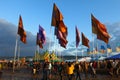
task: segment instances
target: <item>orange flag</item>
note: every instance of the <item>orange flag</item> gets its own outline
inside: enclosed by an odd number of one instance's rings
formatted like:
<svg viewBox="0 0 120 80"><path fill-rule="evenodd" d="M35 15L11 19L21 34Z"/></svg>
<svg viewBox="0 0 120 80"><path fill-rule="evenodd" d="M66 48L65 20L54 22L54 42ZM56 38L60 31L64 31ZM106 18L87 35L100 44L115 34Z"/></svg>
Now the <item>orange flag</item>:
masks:
<svg viewBox="0 0 120 80"><path fill-rule="evenodd" d="M99 21L91 14L92 27L92 33L97 34L98 30L98 27Z"/></svg>
<svg viewBox="0 0 120 80"><path fill-rule="evenodd" d="M105 25L100 22L91 14L92 24L92 33L96 34L97 35L97 39L104 41L106 43L110 42L109 41L110 36L109 33L108 33L106 28Z"/></svg>
<svg viewBox="0 0 120 80"><path fill-rule="evenodd" d="M24 43L26 43L26 33L23 28L23 26L22 17L20 15L19 20L18 29L18 33L20 36L20 40Z"/></svg>
<svg viewBox="0 0 120 80"><path fill-rule="evenodd" d="M85 37L83 33L82 34L82 45L83 45L89 48L89 40Z"/></svg>
<svg viewBox="0 0 120 80"><path fill-rule="evenodd" d="M58 26L59 21L62 21L63 19L63 15L62 14L57 7L55 3L54 4L53 8L52 17L51 26L56 26L54 27Z"/></svg>
<svg viewBox="0 0 120 80"><path fill-rule="evenodd" d="M61 22L60 20L58 28L62 33L66 33L67 35L67 28L62 20Z"/></svg>

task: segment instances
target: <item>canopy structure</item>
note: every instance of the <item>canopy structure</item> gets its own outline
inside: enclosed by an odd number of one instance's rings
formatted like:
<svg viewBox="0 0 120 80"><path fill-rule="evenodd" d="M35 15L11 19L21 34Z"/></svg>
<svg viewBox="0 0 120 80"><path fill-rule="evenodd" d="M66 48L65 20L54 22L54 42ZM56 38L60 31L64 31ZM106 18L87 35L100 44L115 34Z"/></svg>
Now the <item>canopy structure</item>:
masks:
<svg viewBox="0 0 120 80"><path fill-rule="evenodd" d="M105 57L100 56L102 57L98 58L98 60L105 60L107 58Z"/></svg>
<svg viewBox="0 0 120 80"><path fill-rule="evenodd" d="M105 58L108 59L120 59L120 52L119 54L111 56L112 57Z"/></svg>
<svg viewBox="0 0 120 80"><path fill-rule="evenodd" d="M90 62L91 61L91 57L85 57L77 60L79 61L77 62L84 62L85 61L86 62Z"/></svg>

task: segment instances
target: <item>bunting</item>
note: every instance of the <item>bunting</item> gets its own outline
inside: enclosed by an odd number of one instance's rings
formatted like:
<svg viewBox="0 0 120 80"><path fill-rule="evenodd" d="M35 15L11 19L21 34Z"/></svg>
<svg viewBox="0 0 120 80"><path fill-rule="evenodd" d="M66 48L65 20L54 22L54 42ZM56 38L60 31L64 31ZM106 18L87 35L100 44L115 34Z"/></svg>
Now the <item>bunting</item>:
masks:
<svg viewBox="0 0 120 80"><path fill-rule="evenodd" d="M78 28L76 26L75 30L76 28L76 47L78 47L80 40L80 34Z"/></svg>
<svg viewBox="0 0 120 80"><path fill-rule="evenodd" d="M108 33L106 28L105 25L100 22L91 14L92 28L92 33L96 34L97 35L97 39L101 40L108 44L110 36L109 33Z"/></svg>
<svg viewBox="0 0 120 80"><path fill-rule="evenodd" d="M24 43L26 43L26 33L24 29L23 30L23 26L22 17L20 15L19 20L18 26L18 30L17 34L20 35L20 40Z"/></svg>
<svg viewBox="0 0 120 80"><path fill-rule="evenodd" d="M83 33L82 34L82 45L83 45L89 48L89 40L85 37Z"/></svg>

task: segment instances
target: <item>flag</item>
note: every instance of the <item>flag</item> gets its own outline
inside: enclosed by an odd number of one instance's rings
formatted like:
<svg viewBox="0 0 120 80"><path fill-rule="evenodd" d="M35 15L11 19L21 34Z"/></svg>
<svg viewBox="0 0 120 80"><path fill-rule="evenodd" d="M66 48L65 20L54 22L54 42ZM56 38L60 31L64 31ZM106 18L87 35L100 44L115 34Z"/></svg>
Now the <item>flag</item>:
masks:
<svg viewBox="0 0 120 80"><path fill-rule="evenodd" d="M120 43L117 43L116 51L119 52L120 52Z"/></svg>
<svg viewBox="0 0 120 80"><path fill-rule="evenodd" d="M98 27L99 21L91 14L92 27L92 33L97 34L98 29L97 25Z"/></svg>
<svg viewBox="0 0 120 80"><path fill-rule="evenodd" d="M40 39L43 45L46 41L46 33L44 29L39 25L39 29Z"/></svg>
<svg viewBox="0 0 120 80"><path fill-rule="evenodd" d="M17 34L20 35L20 40L24 43L26 43L26 33L23 28L23 26L22 17L20 15L19 20L18 26L18 30Z"/></svg>
<svg viewBox="0 0 120 80"><path fill-rule="evenodd" d="M83 45L89 48L89 40L85 37L83 33L82 34L82 45Z"/></svg>
<svg viewBox="0 0 120 80"><path fill-rule="evenodd" d="M67 28L62 20L61 22L60 20L59 25L60 26L57 26L59 30L63 33L66 33L67 35Z"/></svg>
<svg viewBox="0 0 120 80"><path fill-rule="evenodd" d="M98 24L100 25L98 28L98 30L97 39L101 40L108 44L110 36L107 31L106 27L102 24Z"/></svg>
<svg viewBox="0 0 120 80"><path fill-rule="evenodd" d="M44 29L39 25L39 32L37 34L36 44L39 45L40 48L43 48L43 44L45 44L46 40L46 33Z"/></svg>
<svg viewBox="0 0 120 80"><path fill-rule="evenodd" d="M110 45L108 43L107 46L107 53L111 53L112 51L112 49Z"/></svg>
<svg viewBox="0 0 120 80"><path fill-rule="evenodd" d="M96 34L97 35L97 39L101 40L108 44L109 39L110 37L109 33L108 33L106 28L105 25L100 22L91 14L92 28L92 33Z"/></svg>
<svg viewBox="0 0 120 80"><path fill-rule="evenodd" d="M66 39L66 33L62 33L59 29L55 27L55 34L57 38L59 43L62 47L66 48L66 46L68 42Z"/></svg>
<svg viewBox="0 0 120 80"><path fill-rule="evenodd" d="M36 45L39 45L40 48L43 48L42 41L40 39L40 35L41 34L37 33Z"/></svg>
<svg viewBox="0 0 120 80"><path fill-rule="evenodd" d="M101 51L101 53L105 53L105 48L102 44L101 47L100 53Z"/></svg>
<svg viewBox="0 0 120 80"><path fill-rule="evenodd" d="M92 49L92 54L97 54L98 52L98 51L97 47L96 47Z"/></svg>
<svg viewBox="0 0 120 80"><path fill-rule="evenodd" d="M101 34L97 35L97 39L101 40L108 44L109 40L109 38L100 33Z"/></svg>
<svg viewBox="0 0 120 80"><path fill-rule="evenodd" d="M91 54L90 48L87 48L87 54Z"/></svg>
<svg viewBox="0 0 120 80"><path fill-rule="evenodd" d="M53 8L52 17L51 26L56 26L54 27L58 26L59 21L62 21L63 19L63 15L62 14L57 7L55 3L54 4Z"/></svg>
<svg viewBox="0 0 120 80"><path fill-rule="evenodd" d="M78 29L77 28L76 26L76 47L78 47L80 40L80 34Z"/></svg>
<svg viewBox="0 0 120 80"><path fill-rule="evenodd" d="M22 36L21 34L20 40L24 43L26 43L26 32L24 31Z"/></svg>
<svg viewBox="0 0 120 80"><path fill-rule="evenodd" d="M60 12L55 3L54 4L53 8L52 17L51 26L55 26L55 30L54 31L59 43L62 47L66 48L66 46L68 42L66 38L67 38L67 34L68 34L66 25L64 24L63 19L62 13Z"/></svg>
<svg viewBox="0 0 120 80"><path fill-rule="evenodd" d="M97 54L98 52L97 46L94 51L94 54Z"/></svg>
<svg viewBox="0 0 120 80"><path fill-rule="evenodd" d="M116 52L120 52L120 47L116 47Z"/></svg>
<svg viewBox="0 0 120 80"><path fill-rule="evenodd" d="M105 26L105 25L100 22L99 23L99 19L98 21L91 13L92 26L92 33L97 34L99 34L99 31L104 33L105 31L107 34L107 30Z"/></svg>

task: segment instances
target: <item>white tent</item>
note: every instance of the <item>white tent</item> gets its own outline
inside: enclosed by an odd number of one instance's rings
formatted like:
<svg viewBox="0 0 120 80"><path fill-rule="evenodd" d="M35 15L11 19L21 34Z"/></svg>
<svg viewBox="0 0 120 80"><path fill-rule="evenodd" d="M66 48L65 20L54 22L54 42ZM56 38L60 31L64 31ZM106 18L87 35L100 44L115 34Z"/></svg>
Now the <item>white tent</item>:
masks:
<svg viewBox="0 0 120 80"><path fill-rule="evenodd" d="M77 60L79 61L77 62L85 62L83 61L90 62L91 61L91 57L85 57Z"/></svg>
<svg viewBox="0 0 120 80"><path fill-rule="evenodd" d="M98 58L98 60L105 60L107 58L105 57L100 56L102 57Z"/></svg>

